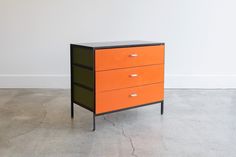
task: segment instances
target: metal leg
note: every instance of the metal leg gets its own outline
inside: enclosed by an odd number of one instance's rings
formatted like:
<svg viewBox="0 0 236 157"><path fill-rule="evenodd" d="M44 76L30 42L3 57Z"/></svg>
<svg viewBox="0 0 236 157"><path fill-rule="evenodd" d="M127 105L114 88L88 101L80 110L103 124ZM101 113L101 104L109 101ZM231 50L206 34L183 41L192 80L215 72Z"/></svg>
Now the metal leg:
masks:
<svg viewBox="0 0 236 157"><path fill-rule="evenodd" d="M74 98L73 89L73 81L74 83L73 78L73 74L74 76L73 72L72 57L72 45L70 45L70 65L71 63L70 70L71 76L70 81L71 91L70 95L71 93L71 119L75 118L74 117L74 104L73 101L74 103L73 99L74 100L73 96Z"/></svg>
<svg viewBox="0 0 236 157"><path fill-rule="evenodd" d="M96 116L95 113L93 113L93 131L95 131L96 127L96 123L95 125L96 121L95 122L96 118L95 120Z"/></svg>
<svg viewBox="0 0 236 157"><path fill-rule="evenodd" d="M164 111L164 101L162 101L161 104L161 115L163 115Z"/></svg>
<svg viewBox="0 0 236 157"><path fill-rule="evenodd" d="M72 100L71 101L71 117L73 120L74 116L74 104Z"/></svg>

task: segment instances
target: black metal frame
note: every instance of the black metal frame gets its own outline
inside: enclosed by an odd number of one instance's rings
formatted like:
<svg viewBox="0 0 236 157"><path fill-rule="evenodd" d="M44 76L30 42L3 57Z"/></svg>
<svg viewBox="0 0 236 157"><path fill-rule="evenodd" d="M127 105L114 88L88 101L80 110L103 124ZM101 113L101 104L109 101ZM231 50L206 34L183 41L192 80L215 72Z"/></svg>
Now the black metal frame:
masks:
<svg viewBox="0 0 236 157"><path fill-rule="evenodd" d="M151 42L152 43L138 44L131 44L133 45L126 44L120 45L116 45L112 46L114 45L100 46L89 46L85 44L79 44L80 47L89 48L98 50L99 49L109 49L118 48L122 48L126 47L124 48L135 47L139 47L148 46L152 46L165 45L165 43L161 43ZM79 46L75 44L70 44L74 46Z"/></svg>
<svg viewBox="0 0 236 157"><path fill-rule="evenodd" d="M164 113L164 100L160 101L149 103L136 106L122 109L110 111L111 112L106 112L98 114L96 114L96 108L93 109L95 110L93 111L85 106L85 105L82 104L77 102L73 102L80 106L92 112L93 112L93 129L91 130L95 131L96 127L96 117L99 116L107 114L109 114L122 111L128 110L141 107L152 105L159 103L161 103L161 115L165 114ZM71 110L71 117L73 120L74 116L74 108L72 98L71 101L71 105L72 103ZM96 106L96 101L94 101L94 107Z"/></svg>
<svg viewBox="0 0 236 157"><path fill-rule="evenodd" d="M96 69L95 62L96 64L95 54L95 50L93 47L93 55L94 53L93 58L93 64L94 68L93 66L94 78L94 89L93 87L94 91L94 104L93 119L93 131L95 131L96 127L96 72L95 67Z"/></svg>
<svg viewBox="0 0 236 157"><path fill-rule="evenodd" d="M70 65L71 79L70 77L71 81L70 83L71 87L71 117L73 120L74 116L74 101L73 94L74 96L73 91L73 81L74 83L73 78L73 71L72 67L73 69L72 58L72 45L70 45Z"/></svg>
<svg viewBox="0 0 236 157"><path fill-rule="evenodd" d="M96 116L101 116L101 115L113 113L127 110L141 107L146 106L153 105L157 103L161 103L161 115L163 115L164 111L164 100L156 102L140 105L136 106L122 109L116 110L115 110L108 112L97 114L94 112L93 113L93 131L95 131L96 127Z"/></svg>
<svg viewBox="0 0 236 157"><path fill-rule="evenodd" d="M74 119L74 103L92 112L93 112L93 129L91 130L95 131L96 127L96 116L105 115L103 114L108 114L116 112L123 111L140 107L151 105L153 105L157 103L161 103L161 115L165 114L164 113L164 100L159 101L145 104L140 105L132 107L116 110L115 110L108 112L97 114L96 113L96 79L95 61L96 63L95 56L95 48L89 47L93 49L93 68L82 65L76 64L72 64L72 47L77 45L70 44L70 61L71 67L70 65L71 77L71 118ZM78 102L76 102L74 101L73 92L73 86L74 82L73 77L73 65L80 67L87 68L85 69L93 70L94 74L94 89L93 87L94 95L94 109L92 110L84 105ZM147 46L151 46L149 45L134 45L130 46L117 46L117 48L124 47L130 47ZM88 88L84 86L77 83L76 83L77 85L87 89ZM105 49L110 47L103 47L101 48L96 48L97 49ZM166 45L163 43L159 44L151 44L154 45ZM84 47L86 46L81 46ZM111 47L114 48L116 47ZM163 50L165 51L165 49ZM164 53L165 56L165 52ZM90 88L89 90L91 90Z"/></svg>

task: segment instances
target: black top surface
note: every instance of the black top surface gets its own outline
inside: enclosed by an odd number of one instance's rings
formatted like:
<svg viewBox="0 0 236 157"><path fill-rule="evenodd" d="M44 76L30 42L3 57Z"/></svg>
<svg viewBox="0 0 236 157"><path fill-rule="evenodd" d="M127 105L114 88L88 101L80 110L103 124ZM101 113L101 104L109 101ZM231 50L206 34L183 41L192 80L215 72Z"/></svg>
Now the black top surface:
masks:
<svg viewBox="0 0 236 157"><path fill-rule="evenodd" d="M72 44L75 45L87 47L93 48L95 49L110 48L123 47L127 47L142 46L159 45L164 45L164 43L153 42L149 41L144 41L135 40L131 41L123 41L107 42L96 42L86 43Z"/></svg>

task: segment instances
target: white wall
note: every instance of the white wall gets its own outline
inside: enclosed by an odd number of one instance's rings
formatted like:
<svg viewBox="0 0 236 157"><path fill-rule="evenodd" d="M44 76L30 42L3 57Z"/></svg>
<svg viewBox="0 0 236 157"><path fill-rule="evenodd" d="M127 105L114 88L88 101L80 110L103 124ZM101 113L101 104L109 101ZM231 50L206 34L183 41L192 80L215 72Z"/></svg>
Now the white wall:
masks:
<svg viewBox="0 0 236 157"><path fill-rule="evenodd" d="M166 42L166 88L236 88L236 49L235 44L236 32L235 9L236 1L232 0L120 0L11 0L0 0L0 87L62 88L69 87L69 43L101 41L130 40L135 39Z"/></svg>

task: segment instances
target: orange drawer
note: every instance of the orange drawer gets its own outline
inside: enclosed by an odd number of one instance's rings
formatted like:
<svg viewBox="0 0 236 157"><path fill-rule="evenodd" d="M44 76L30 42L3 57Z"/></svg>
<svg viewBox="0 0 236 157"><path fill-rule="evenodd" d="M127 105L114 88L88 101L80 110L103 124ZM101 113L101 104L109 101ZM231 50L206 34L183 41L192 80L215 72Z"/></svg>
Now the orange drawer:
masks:
<svg viewBox="0 0 236 157"><path fill-rule="evenodd" d="M104 91L108 90L119 89L129 87L145 85L154 83L163 82L164 80L164 65L162 64L160 65L155 65L130 68L113 70L96 72L96 92Z"/></svg>
<svg viewBox="0 0 236 157"><path fill-rule="evenodd" d="M158 84L147 85L138 87L122 89L120 90L116 90L105 92L96 93L96 114L98 114L126 108L137 106L148 103L150 103L163 100L164 96L164 84L162 83L156 83Z"/></svg>
<svg viewBox="0 0 236 157"><path fill-rule="evenodd" d="M164 62L164 45L160 45L156 46L148 46L138 47L122 48L104 49L96 50L95 56L96 62L95 60L95 65L96 71L106 70L110 69L123 68L129 67L146 65L157 64L163 64Z"/></svg>

